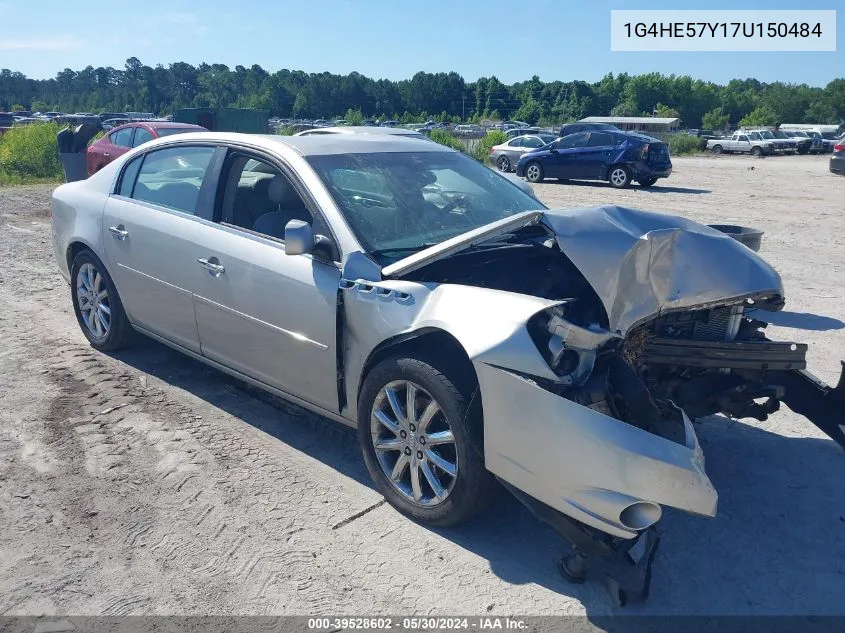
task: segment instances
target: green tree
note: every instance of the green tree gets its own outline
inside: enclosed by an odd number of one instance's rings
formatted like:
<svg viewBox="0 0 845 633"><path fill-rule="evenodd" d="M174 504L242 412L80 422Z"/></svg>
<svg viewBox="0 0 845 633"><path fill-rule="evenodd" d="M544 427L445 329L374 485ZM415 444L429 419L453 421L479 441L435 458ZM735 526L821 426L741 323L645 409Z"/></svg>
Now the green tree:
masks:
<svg viewBox="0 0 845 633"><path fill-rule="evenodd" d="M739 122L740 127L760 127L773 126L778 123L777 114L764 105L756 108L748 114L742 118Z"/></svg>
<svg viewBox="0 0 845 633"><path fill-rule="evenodd" d="M16 103L12 105L11 110L13 112L18 112L23 111L26 109L21 105Z"/></svg>
<svg viewBox="0 0 845 633"><path fill-rule="evenodd" d="M705 113L702 118L702 128L713 130L723 130L728 127L729 117L728 115L722 113L721 108L717 107Z"/></svg>
<svg viewBox="0 0 845 633"><path fill-rule="evenodd" d="M350 125L356 126L361 124L364 118L363 114L360 109L348 108L343 118L346 119Z"/></svg>
<svg viewBox="0 0 845 633"><path fill-rule="evenodd" d="M668 106L658 102L654 109L654 116L662 118L680 118L680 113L676 110Z"/></svg>

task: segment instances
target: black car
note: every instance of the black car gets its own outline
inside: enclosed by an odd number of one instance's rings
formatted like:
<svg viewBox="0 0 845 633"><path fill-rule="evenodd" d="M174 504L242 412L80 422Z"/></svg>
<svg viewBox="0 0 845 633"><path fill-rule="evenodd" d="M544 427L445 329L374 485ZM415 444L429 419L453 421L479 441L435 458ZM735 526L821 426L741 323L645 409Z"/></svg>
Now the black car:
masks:
<svg viewBox="0 0 845 633"><path fill-rule="evenodd" d="M614 188L625 188L634 180L644 187L654 186L658 179L667 177L671 174L672 168L668 146L658 139L636 133L623 132L616 130L601 130L570 134L534 151L524 154L517 163L516 174L533 183L539 182L546 178L557 178L561 180L607 180Z"/></svg>
<svg viewBox="0 0 845 633"><path fill-rule="evenodd" d="M596 130L597 131L607 131L605 130L620 131L617 127L611 124L602 123L577 122L579 123L567 123L562 125L559 132L559 137L563 137L572 134L576 133Z"/></svg>
<svg viewBox="0 0 845 633"><path fill-rule="evenodd" d="M837 141L833 148L833 152L830 159L829 168L831 172L837 174L845 176L845 137Z"/></svg>

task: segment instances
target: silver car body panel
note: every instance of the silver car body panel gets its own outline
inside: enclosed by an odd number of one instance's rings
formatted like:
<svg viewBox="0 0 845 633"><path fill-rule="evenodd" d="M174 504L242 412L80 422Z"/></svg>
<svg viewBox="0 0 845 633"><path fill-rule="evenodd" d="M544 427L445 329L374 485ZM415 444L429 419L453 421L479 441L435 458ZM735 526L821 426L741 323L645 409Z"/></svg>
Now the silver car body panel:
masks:
<svg viewBox="0 0 845 633"><path fill-rule="evenodd" d="M623 335L640 323L670 311L699 309L765 296L783 296L784 291L780 275L752 250L720 231L677 216L610 206L585 209L555 210L544 213L543 222L554 231L560 248L582 273L598 294L607 312L611 329Z"/></svg>
<svg viewBox="0 0 845 633"><path fill-rule="evenodd" d="M345 351L346 401L356 403L365 364L375 349L434 331L446 332L456 339L473 363L479 385L484 418L484 451L486 467L497 476L552 507L587 524L619 537L632 538L637 534L619 523L621 511L639 500L669 505L697 514L715 515L717 496L703 468L703 457L690 421L684 416L686 445L674 443L542 389L531 378L559 380L541 356L528 333L525 322L533 315L560 302L492 289L446 284L426 284L402 280L356 281L344 280ZM602 342L614 337L613 333L589 333ZM573 327L576 340L585 333ZM354 411L345 413L353 421Z"/></svg>
<svg viewBox="0 0 845 633"><path fill-rule="evenodd" d="M712 516L717 498L703 469L701 450L686 418L686 443L674 443L542 389L541 381L559 381L531 339L526 324L532 316L561 302L512 292L452 284L422 283L394 277L519 227L542 222L554 231L561 249L592 283L612 320L612 332L587 331L572 324L559 323L560 334L572 345L588 346L618 337L639 321L664 311L765 293L783 293L779 277L752 252L725 235L679 218L607 207L593 210L526 212L479 229L380 269L364 252L332 198L305 158L310 154L377 151L452 151L417 139L363 134L337 134L285 137L215 133L193 133L156 140L125 154L86 181L60 186L53 195L53 243L60 271L67 280L69 246L84 243L111 268L104 240L112 239L103 221L106 204L136 204L110 195L121 167L139 153L175 145L213 142L252 150L281 160L313 198L330 226L345 265L342 273L326 263L317 271L309 255L286 256L282 245L260 237L245 238L243 234L199 218L171 212L161 214L164 224L178 221L183 238L193 243L177 251L163 249L161 269L185 267L183 277L166 279L166 272L138 271L192 293L195 300L184 316L196 317L199 348L152 324L142 329L195 357L333 417L355 424L359 389L368 360L380 350L432 331L449 333L467 354L477 375L484 414L484 452L490 471L537 499L592 526L624 538L635 534L619 523L620 510L639 499ZM301 301L299 321L280 296L255 298L262 293L280 295L285 288L267 289L272 276L314 284ZM239 285L226 289L212 280L194 260L224 251ZM219 339L233 328L263 348L256 367L235 349L237 335L228 343ZM339 297L343 304L340 346L336 338L335 316ZM298 377L271 370L289 357ZM120 295L130 291L116 278ZM707 250L708 267L699 266Z"/></svg>
<svg viewBox="0 0 845 633"><path fill-rule="evenodd" d="M610 206L591 208L524 212L463 234L389 265L382 270L383 276L400 276L477 244L517 229L524 217L524 226L541 220L552 232L561 250L581 272L596 291L606 310L611 330L623 335L640 323L670 311L694 309L737 302L747 298L783 295L783 286L779 274L755 253L723 232L677 216Z"/></svg>

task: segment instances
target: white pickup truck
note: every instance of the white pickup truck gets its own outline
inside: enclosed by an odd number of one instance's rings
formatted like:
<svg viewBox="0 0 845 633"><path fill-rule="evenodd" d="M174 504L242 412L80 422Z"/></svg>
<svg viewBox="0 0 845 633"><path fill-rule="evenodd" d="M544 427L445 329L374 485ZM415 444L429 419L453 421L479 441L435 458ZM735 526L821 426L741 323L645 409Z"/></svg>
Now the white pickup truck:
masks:
<svg viewBox="0 0 845 633"><path fill-rule="evenodd" d="M742 153L750 153L755 156L772 154L774 151L774 144L770 141L764 139L757 134L753 135L737 132L729 139L712 139L707 141L706 147L714 153L729 153L733 152Z"/></svg>

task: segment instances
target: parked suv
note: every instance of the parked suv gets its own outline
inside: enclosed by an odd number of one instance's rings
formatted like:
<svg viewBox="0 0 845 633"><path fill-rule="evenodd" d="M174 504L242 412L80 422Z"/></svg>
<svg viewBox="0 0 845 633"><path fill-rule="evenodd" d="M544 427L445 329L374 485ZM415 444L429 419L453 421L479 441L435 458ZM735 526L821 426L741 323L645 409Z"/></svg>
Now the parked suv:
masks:
<svg viewBox="0 0 845 633"><path fill-rule="evenodd" d="M810 145L808 150L810 154L814 154L823 153L824 149L823 137L817 132L813 132L806 130L793 130L781 128L785 133L810 140Z"/></svg>
<svg viewBox="0 0 845 633"><path fill-rule="evenodd" d="M603 131L607 130L616 131L621 131L615 125L604 123L582 123L568 123L561 126L559 133L559 137L563 137L572 134L576 133L596 130L597 131Z"/></svg>
<svg viewBox="0 0 845 633"><path fill-rule="evenodd" d="M785 130L773 130L772 133L777 139L786 139L795 142L797 154L806 155L810 150L813 142L813 140L806 136L800 136L793 132Z"/></svg>
<svg viewBox="0 0 845 633"><path fill-rule="evenodd" d="M658 139L635 133L627 133L612 129L583 132L567 135L537 150L524 154L517 163L516 174L533 183L539 182L546 178L557 178L561 180L607 180L614 188L625 188L634 180L644 187L654 186L658 179L668 177L672 170L668 146Z"/></svg>
<svg viewBox="0 0 845 633"><path fill-rule="evenodd" d="M124 124L114 128L90 146L87 151L87 167L89 176L95 173L111 162L131 149L153 139L180 133L190 132L207 131L204 127L191 124L151 121Z"/></svg>

